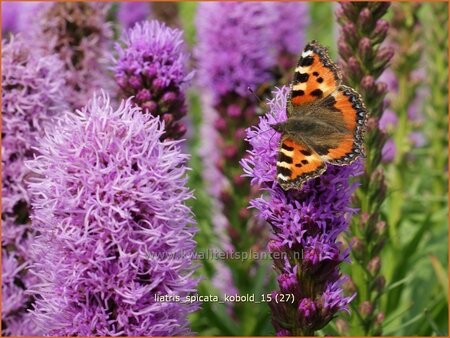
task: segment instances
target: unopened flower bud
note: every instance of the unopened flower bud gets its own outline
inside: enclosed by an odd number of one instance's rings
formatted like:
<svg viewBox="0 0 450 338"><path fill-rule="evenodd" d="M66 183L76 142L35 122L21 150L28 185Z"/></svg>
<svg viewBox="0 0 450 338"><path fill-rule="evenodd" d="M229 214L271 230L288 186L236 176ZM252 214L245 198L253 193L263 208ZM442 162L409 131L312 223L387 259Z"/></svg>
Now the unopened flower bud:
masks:
<svg viewBox="0 0 450 338"><path fill-rule="evenodd" d="M149 101L151 98L151 94L149 90L147 89L140 89L136 96L136 100L140 103L141 102Z"/></svg>
<svg viewBox="0 0 450 338"><path fill-rule="evenodd" d="M374 276L375 275L377 275L380 270L381 264L381 260L379 256L376 256L369 261L367 268L370 273Z"/></svg>
<svg viewBox="0 0 450 338"><path fill-rule="evenodd" d="M367 32L372 30L372 25L373 25L372 21L373 21L371 11L366 7L360 11L358 19L358 26L361 27L364 32Z"/></svg>
<svg viewBox="0 0 450 338"><path fill-rule="evenodd" d="M363 37L359 42L358 47L358 51L364 63L368 63L372 61L373 55L372 47L370 39L366 37Z"/></svg>
<svg viewBox="0 0 450 338"><path fill-rule="evenodd" d="M377 276L374 282L374 289L378 292L380 293L384 291L385 284L386 282L385 277L380 275L381 276Z"/></svg>
<svg viewBox="0 0 450 338"><path fill-rule="evenodd" d="M373 43L379 43L383 41L386 37L389 27L389 23L386 21L381 19L377 21L376 24L375 28L372 34L373 38Z"/></svg>
<svg viewBox="0 0 450 338"><path fill-rule="evenodd" d="M316 305L312 299L308 298L303 298L300 302L298 307L298 311L299 321L303 327L310 326L313 321L313 320L316 315L317 309Z"/></svg>
<svg viewBox="0 0 450 338"><path fill-rule="evenodd" d="M233 159L237 156L238 152L238 150L234 144L232 144L225 146L225 148L223 150L224 157L228 160L232 160Z"/></svg>
<svg viewBox="0 0 450 338"><path fill-rule="evenodd" d="M350 246L352 251L357 258L361 258L363 253L364 253L364 248L365 246L362 240L358 237L354 236L350 241Z"/></svg>
<svg viewBox="0 0 450 338"><path fill-rule="evenodd" d="M157 106L156 102L152 101L147 101L143 103L142 102L141 107L144 111L145 112L149 112L147 113L154 114L157 110Z"/></svg>
<svg viewBox="0 0 450 338"><path fill-rule="evenodd" d="M352 73L348 76L354 79L357 79L361 78L362 74L362 70L359 61L353 56L348 59L347 65L350 73Z"/></svg>
<svg viewBox="0 0 450 338"><path fill-rule="evenodd" d="M365 318L366 318L372 314L373 308L369 301L363 301L359 306L359 311L362 317Z"/></svg>
<svg viewBox="0 0 450 338"><path fill-rule="evenodd" d="M173 92L167 92L163 94L162 99L162 103L166 104L170 104L174 102L177 98L177 94Z"/></svg>
<svg viewBox="0 0 450 338"><path fill-rule="evenodd" d="M228 106L227 111L228 116L232 118L239 118L241 115L242 110L240 106L236 104L232 104Z"/></svg>
<svg viewBox="0 0 450 338"><path fill-rule="evenodd" d="M142 82L140 78L140 77L133 75L128 80L129 85L134 89L140 89L142 86Z"/></svg>
<svg viewBox="0 0 450 338"><path fill-rule="evenodd" d="M380 69L384 69L387 65L393 56L394 54L394 50L390 47L381 47L378 52L375 58L374 64L376 68Z"/></svg>
<svg viewBox="0 0 450 338"><path fill-rule="evenodd" d="M227 128L227 124L224 118L218 117L214 122L214 126L218 131L222 132L226 130Z"/></svg>

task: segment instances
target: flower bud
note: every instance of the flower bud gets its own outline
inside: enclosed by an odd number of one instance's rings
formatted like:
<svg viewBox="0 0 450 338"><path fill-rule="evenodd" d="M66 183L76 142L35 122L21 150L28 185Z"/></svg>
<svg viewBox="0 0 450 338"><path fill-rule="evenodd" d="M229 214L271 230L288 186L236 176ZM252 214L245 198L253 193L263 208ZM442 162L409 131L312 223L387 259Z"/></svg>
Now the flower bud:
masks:
<svg viewBox="0 0 450 338"><path fill-rule="evenodd" d="M228 116L232 118L239 118L241 115L242 110L240 106L236 104L232 104L228 106L227 111Z"/></svg>
<svg viewBox="0 0 450 338"><path fill-rule="evenodd" d="M369 261L367 268L370 273L374 276L378 274L380 270L381 264L381 260L379 256L376 256Z"/></svg>
<svg viewBox="0 0 450 338"><path fill-rule="evenodd" d="M370 39L366 37L363 37L359 42L358 47L358 51L364 63L369 63L372 61L373 55L372 47Z"/></svg>
<svg viewBox="0 0 450 338"><path fill-rule="evenodd" d="M303 298L300 302L298 308L298 318L300 323L302 327L306 327L311 326L312 323L314 323L314 318L316 317L317 309L316 305L312 299L308 298Z"/></svg>
<svg viewBox="0 0 450 338"><path fill-rule="evenodd" d="M345 23L342 28L342 33L345 38L345 41L351 46L357 46L358 42L358 36L356 27L353 23L347 22L349 23Z"/></svg>
<svg viewBox="0 0 450 338"><path fill-rule="evenodd" d="M364 252L365 245L364 244L362 240L358 237L354 236L350 241L350 246L352 251L357 258L361 258Z"/></svg>
<svg viewBox="0 0 450 338"><path fill-rule="evenodd" d="M224 118L218 117L214 122L214 127L220 132L222 132L226 130L227 128L227 124Z"/></svg>
<svg viewBox="0 0 450 338"><path fill-rule="evenodd" d="M360 11L358 19L358 26L361 27L364 32L368 32L372 30L373 21L371 11L366 7Z"/></svg>
<svg viewBox="0 0 450 338"><path fill-rule="evenodd" d="M353 79L358 79L362 77L362 70L360 64L357 59L353 56L349 58L347 64L349 72L350 72L349 77Z"/></svg>
<svg viewBox="0 0 450 338"><path fill-rule="evenodd" d="M141 106L144 111L145 112L149 112L147 113L154 114L157 110L157 106L156 102L152 101L147 101L143 103L142 102Z"/></svg>
<svg viewBox="0 0 450 338"><path fill-rule="evenodd" d="M353 55L354 55L354 53L349 45L342 39L341 38L338 42L338 48L340 56L344 59L347 59Z"/></svg>
<svg viewBox="0 0 450 338"><path fill-rule="evenodd" d="M298 277L294 274L290 273L290 274L285 273L278 276L277 279L279 285L282 293L291 294L298 294L299 286L297 278Z"/></svg>
<svg viewBox="0 0 450 338"><path fill-rule="evenodd" d="M371 314L373 310L373 308L369 301L363 301L359 306L359 311L362 317L365 318L369 317Z"/></svg>
<svg viewBox="0 0 450 338"><path fill-rule="evenodd" d="M142 86L142 82L139 76L132 75L128 80L129 85L134 89L140 89Z"/></svg>
<svg viewBox="0 0 450 338"><path fill-rule="evenodd" d="M224 149L223 148L223 152L225 159L230 160L234 159L237 155L238 154L238 150L236 146L233 144L229 144L231 145L226 145Z"/></svg>
<svg viewBox="0 0 450 338"><path fill-rule="evenodd" d="M172 104L177 98L177 94L173 92L165 92L163 95L162 99L162 103L167 104Z"/></svg>
<svg viewBox="0 0 450 338"><path fill-rule="evenodd" d="M149 90L147 89L140 89L136 96L136 100L141 103L142 102L148 101L151 100L151 94Z"/></svg>
<svg viewBox="0 0 450 338"><path fill-rule="evenodd" d="M394 55L394 52L393 48L389 47L381 47L378 51L378 52L375 58L374 64L375 68L380 69L384 69Z"/></svg>
<svg viewBox="0 0 450 338"><path fill-rule="evenodd" d="M389 23L386 21L381 19L376 22L376 24L375 28L372 34L372 41L374 44L382 42L386 37L389 27Z"/></svg>
<svg viewBox="0 0 450 338"><path fill-rule="evenodd" d="M378 292L380 293L383 292L385 285L386 282L385 277L380 275L379 277L378 275L374 281L374 289Z"/></svg>

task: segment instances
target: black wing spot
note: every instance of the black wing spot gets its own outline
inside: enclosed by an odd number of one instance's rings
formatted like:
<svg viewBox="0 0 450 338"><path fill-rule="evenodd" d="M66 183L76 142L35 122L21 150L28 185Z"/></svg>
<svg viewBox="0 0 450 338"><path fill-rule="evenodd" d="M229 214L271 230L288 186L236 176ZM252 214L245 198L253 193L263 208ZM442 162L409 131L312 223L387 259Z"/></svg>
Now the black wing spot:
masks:
<svg viewBox="0 0 450 338"><path fill-rule="evenodd" d="M316 78L319 74L317 71L314 71L313 74Z"/></svg>
<svg viewBox="0 0 450 338"><path fill-rule="evenodd" d="M304 58L303 57L299 60L299 64L301 67L305 67L310 66L313 64L314 60L315 59L311 56L308 56Z"/></svg>
<svg viewBox="0 0 450 338"><path fill-rule="evenodd" d="M302 160L301 163L306 165L306 164L310 163L306 160Z"/></svg>
<svg viewBox="0 0 450 338"><path fill-rule="evenodd" d="M293 161L292 157L290 157L286 155L282 152L280 152L278 157L278 161L283 162L287 162L285 163L291 164Z"/></svg>
<svg viewBox="0 0 450 338"><path fill-rule="evenodd" d="M302 90L293 90L292 93L292 97L302 96L306 93Z"/></svg>
<svg viewBox="0 0 450 338"><path fill-rule="evenodd" d="M283 175L284 176L290 177L292 173L293 172L289 169L284 167L279 166L277 167L278 173L279 173Z"/></svg>
<svg viewBox="0 0 450 338"><path fill-rule="evenodd" d="M323 78L322 77L318 77L317 80L318 83L322 83L323 82Z"/></svg>
<svg viewBox="0 0 450 338"><path fill-rule="evenodd" d="M312 154L310 151L306 150L300 150L301 153L306 156L311 156Z"/></svg>
<svg viewBox="0 0 450 338"><path fill-rule="evenodd" d="M302 73L296 72L294 78L294 83L302 83L307 82L309 78L309 74L305 73Z"/></svg>
<svg viewBox="0 0 450 338"><path fill-rule="evenodd" d="M302 164L298 163L294 165L297 167L300 168L302 167Z"/></svg>
<svg viewBox="0 0 450 338"><path fill-rule="evenodd" d="M284 143L282 143L281 147L286 150L289 151L293 151L294 149L294 148L289 146Z"/></svg>
<svg viewBox="0 0 450 338"><path fill-rule="evenodd" d="M324 92L320 89L317 89L313 90L310 94L311 96L322 97L323 93Z"/></svg>

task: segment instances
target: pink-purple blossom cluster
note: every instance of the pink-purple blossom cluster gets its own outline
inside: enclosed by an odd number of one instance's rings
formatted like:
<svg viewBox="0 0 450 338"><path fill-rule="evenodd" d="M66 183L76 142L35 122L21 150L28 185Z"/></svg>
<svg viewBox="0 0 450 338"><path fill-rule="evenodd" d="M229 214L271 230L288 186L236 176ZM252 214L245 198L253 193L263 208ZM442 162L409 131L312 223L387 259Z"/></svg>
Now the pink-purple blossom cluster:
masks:
<svg viewBox="0 0 450 338"><path fill-rule="evenodd" d="M106 94L94 97L88 106L55 122L55 129L39 143L40 155L28 164L33 173L30 185L34 210L33 227L39 234L35 239L33 250L35 261L31 268L39 280L32 290L37 300L33 314L38 327L50 335L74 336L109 335L144 336L182 335L188 333L187 315L197 307L196 303L170 302L158 302L154 295L177 295L182 299L196 289L197 280L191 277L194 270L191 259L195 246L192 214L184 202L192 196L186 185L186 155L181 153L176 141L159 141L165 129L156 117L144 113L128 100L115 110L111 105Z"/></svg>
<svg viewBox="0 0 450 338"><path fill-rule="evenodd" d="M54 117L63 114L66 106L64 101L65 93L64 80L60 75L65 67L56 55L45 56L37 55L35 50L31 49L22 36L14 36L8 41L2 41L2 283L2 310L3 332L10 335L30 335L39 333L30 322L28 310L33 301L33 297L25 292L36 281L28 270L31 261L30 250L31 243L36 232L31 226L29 217L31 210L29 193L25 184L31 172L24 166L24 162L33 158L36 151L35 147Z"/></svg>
<svg viewBox="0 0 450 338"><path fill-rule="evenodd" d="M186 126L180 121L186 114L187 110L185 99L184 88L194 73L187 73L186 67L187 55L184 50L184 46L182 38L182 31L168 27L157 21L146 22L138 23L126 33L122 40L122 44L117 44L118 59L114 68L116 80L124 97L133 97L133 102L142 108L145 113L149 113L155 116L160 116L165 123L165 133L162 138L179 139L186 133Z"/></svg>
<svg viewBox="0 0 450 338"><path fill-rule="evenodd" d="M339 265L348 259L348 250L343 250L338 236L347 229L351 215L355 212L350 206L350 201L355 185L349 183L349 179L362 170L360 162L344 167L330 166L321 177L308 181L301 190L284 191L275 179L278 147L280 136L269 125L286 120L286 105L288 88L284 87L275 92L274 100L269 102L270 112L259 119L258 125L247 130L247 138L251 146L249 158L243 159L241 163L247 176L251 178L251 184L259 187L266 194L251 201L251 206L257 209L259 216L271 225L273 233L269 246L270 251L277 254L278 258L274 259L274 265L278 275L279 290L274 293L293 294L295 298L294 304L271 301L273 325L279 335L310 335L323 327L340 311L346 311L353 295L345 296L340 286L343 280L339 270ZM301 260L294 259L296 253L300 253Z"/></svg>

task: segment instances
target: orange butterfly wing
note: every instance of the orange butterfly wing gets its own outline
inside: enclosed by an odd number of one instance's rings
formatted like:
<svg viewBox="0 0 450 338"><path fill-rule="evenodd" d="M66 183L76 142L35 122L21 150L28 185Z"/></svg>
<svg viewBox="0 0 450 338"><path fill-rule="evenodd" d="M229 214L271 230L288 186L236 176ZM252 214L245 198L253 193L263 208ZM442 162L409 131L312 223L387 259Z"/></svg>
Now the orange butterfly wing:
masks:
<svg viewBox="0 0 450 338"><path fill-rule="evenodd" d="M281 142L277 163L277 179L284 190L300 187L306 180L319 176L326 170L326 164L317 153L303 144L301 144L288 137L284 137Z"/></svg>
<svg viewBox="0 0 450 338"><path fill-rule="evenodd" d="M364 103L361 97L356 91L349 87L343 85L338 88L338 90L331 94L335 101L332 109L341 114L348 132L342 139L336 147L329 149L327 154L322 157L327 162L338 165L346 165L351 163L361 155L364 155L363 138L368 115L368 113Z"/></svg>
<svg viewBox="0 0 450 338"><path fill-rule="evenodd" d="M291 85L290 104L297 106L310 103L327 96L336 90L341 83L341 76L335 64L329 57L326 49L313 40L311 43L307 44L302 54L295 69L294 78Z"/></svg>

